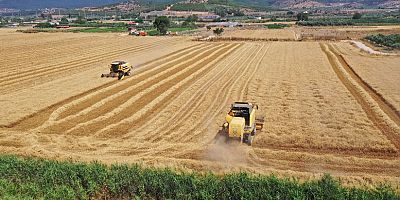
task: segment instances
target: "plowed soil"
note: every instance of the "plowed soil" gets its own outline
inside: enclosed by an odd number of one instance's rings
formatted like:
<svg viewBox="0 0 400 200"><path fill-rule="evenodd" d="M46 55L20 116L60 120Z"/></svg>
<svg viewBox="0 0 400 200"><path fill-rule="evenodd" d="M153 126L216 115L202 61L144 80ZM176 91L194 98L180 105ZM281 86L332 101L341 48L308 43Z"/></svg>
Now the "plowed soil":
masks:
<svg viewBox="0 0 400 200"><path fill-rule="evenodd" d="M274 173L280 176L290 175L306 179L330 173L347 185L375 185L383 182L391 184L396 188L400 187L400 154L398 110L399 71L390 66L398 57L359 55L353 47L337 43L311 42L198 42L182 37L132 37L115 34L71 34L63 33L41 34L24 34L0 32L1 43L0 80L0 152L34 156L61 160L68 159L83 161L97 160L106 163L139 163L147 166L170 167L187 171L213 171L217 173L244 171L266 174ZM225 141L218 133L230 104L235 101L249 101L259 104L259 113L265 116L264 130L258 132L252 146ZM121 81L110 78L100 78L100 74L108 72L108 62L121 59L129 61L135 66L134 75ZM9 71L10 66L17 67L18 71ZM368 66L361 58L372 61ZM379 71L375 66L379 66L385 70Z"/></svg>

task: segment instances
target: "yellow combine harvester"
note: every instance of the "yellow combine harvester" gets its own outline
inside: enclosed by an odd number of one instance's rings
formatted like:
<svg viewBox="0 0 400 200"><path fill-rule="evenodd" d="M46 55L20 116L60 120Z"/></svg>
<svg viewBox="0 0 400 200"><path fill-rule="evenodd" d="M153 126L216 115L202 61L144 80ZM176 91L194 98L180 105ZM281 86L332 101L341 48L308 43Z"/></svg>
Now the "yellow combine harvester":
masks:
<svg viewBox="0 0 400 200"><path fill-rule="evenodd" d="M230 139L238 139L242 142L246 143L250 146L257 131L262 129L264 124L264 117L260 116L256 116L256 110L258 110L258 105L253 105L252 103L244 102L236 102L231 105L231 109L226 116L226 122L222 125L222 130L226 136Z"/></svg>
<svg viewBox="0 0 400 200"><path fill-rule="evenodd" d="M115 61L111 63L110 68L110 73L108 74L102 74L101 77L118 77L118 80L122 80L125 76L130 76L132 73L133 68L131 64L127 62L123 61Z"/></svg>

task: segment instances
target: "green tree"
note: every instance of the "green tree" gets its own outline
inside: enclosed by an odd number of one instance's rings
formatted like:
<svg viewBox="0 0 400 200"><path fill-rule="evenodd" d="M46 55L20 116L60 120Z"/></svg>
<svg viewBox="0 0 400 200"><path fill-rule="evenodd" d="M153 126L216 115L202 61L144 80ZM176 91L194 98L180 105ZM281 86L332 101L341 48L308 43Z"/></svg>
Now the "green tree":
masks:
<svg viewBox="0 0 400 200"><path fill-rule="evenodd" d="M191 15L187 17L185 21L190 22L197 22L198 20L198 16L196 15Z"/></svg>
<svg viewBox="0 0 400 200"><path fill-rule="evenodd" d="M300 21L308 21L308 13L298 13L297 16L297 20Z"/></svg>
<svg viewBox="0 0 400 200"><path fill-rule="evenodd" d="M217 35L221 35L224 31L224 29L222 28L215 28L217 29L213 30L213 33Z"/></svg>
<svg viewBox="0 0 400 200"><path fill-rule="evenodd" d="M355 14L354 12L352 19L361 19L362 15L361 13L356 12Z"/></svg>
<svg viewBox="0 0 400 200"><path fill-rule="evenodd" d="M159 31L161 35L165 35L167 32L169 25L170 27L170 22L169 18L168 18L165 16L160 16L156 18L153 24L154 24L154 27Z"/></svg>
<svg viewBox="0 0 400 200"><path fill-rule="evenodd" d="M224 17L228 14L226 8L222 7L216 7L214 10L214 12L215 14L220 16L223 17Z"/></svg>
<svg viewBox="0 0 400 200"><path fill-rule="evenodd" d="M65 25L69 23L68 19L64 17L60 20L60 24L59 22L60 25Z"/></svg>
<svg viewBox="0 0 400 200"><path fill-rule="evenodd" d="M44 23L40 23L35 26L37 28L54 28L54 25L50 24L52 23L46 22Z"/></svg>
<svg viewBox="0 0 400 200"><path fill-rule="evenodd" d="M199 20L198 19L197 15L192 15L188 16L182 24L182 27L196 28L196 26L195 22Z"/></svg>

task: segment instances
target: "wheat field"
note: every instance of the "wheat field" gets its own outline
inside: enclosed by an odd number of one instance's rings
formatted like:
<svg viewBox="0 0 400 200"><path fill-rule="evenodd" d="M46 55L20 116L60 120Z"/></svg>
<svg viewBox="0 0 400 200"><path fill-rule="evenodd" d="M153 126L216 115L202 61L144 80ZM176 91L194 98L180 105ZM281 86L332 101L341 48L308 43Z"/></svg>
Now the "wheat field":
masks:
<svg viewBox="0 0 400 200"><path fill-rule="evenodd" d="M224 173L236 171L296 176L305 179L319 177L324 173L330 173L348 185L374 185L385 182L399 188L400 178L400 143L398 110L400 101L398 83L400 71L392 65L398 63L399 56L372 56L360 53L351 45L338 42L196 42L187 37L133 37L114 34L83 34L53 33L25 34L2 31L0 37L2 42L0 67L2 71L0 90L0 152L62 160L97 161L105 163L138 163L146 166L171 167L179 170ZM218 132L230 105L233 101L250 101L258 104L265 119L264 129L258 133L252 146L222 142L218 136ZM114 60L127 60L135 66L134 75L123 80L100 78L100 73L107 73L109 63ZM12 66L18 66L18 71L11 73L7 70Z"/></svg>

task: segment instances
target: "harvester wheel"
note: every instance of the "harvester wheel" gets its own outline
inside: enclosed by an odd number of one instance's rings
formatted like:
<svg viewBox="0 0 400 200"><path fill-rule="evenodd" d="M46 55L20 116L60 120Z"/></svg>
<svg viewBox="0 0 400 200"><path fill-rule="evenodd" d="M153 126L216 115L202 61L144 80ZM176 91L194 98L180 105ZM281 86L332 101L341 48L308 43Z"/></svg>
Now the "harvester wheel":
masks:
<svg viewBox="0 0 400 200"><path fill-rule="evenodd" d="M247 143L250 147L252 144L254 136L250 135L249 135L247 141Z"/></svg>
<svg viewBox="0 0 400 200"><path fill-rule="evenodd" d="M122 80L124 77L124 73L123 72L119 72L118 76L118 80Z"/></svg>
<svg viewBox="0 0 400 200"><path fill-rule="evenodd" d="M132 72L131 74L131 71L129 71L124 74L127 76L131 76Z"/></svg>
<svg viewBox="0 0 400 200"><path fill-rule="evenodd" d="M241 142L248 144L250 146L251 146L253 138L254 137L250 134L245 134L243 138L243 141Z"/></svg>

